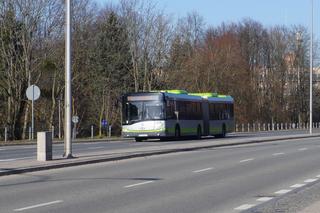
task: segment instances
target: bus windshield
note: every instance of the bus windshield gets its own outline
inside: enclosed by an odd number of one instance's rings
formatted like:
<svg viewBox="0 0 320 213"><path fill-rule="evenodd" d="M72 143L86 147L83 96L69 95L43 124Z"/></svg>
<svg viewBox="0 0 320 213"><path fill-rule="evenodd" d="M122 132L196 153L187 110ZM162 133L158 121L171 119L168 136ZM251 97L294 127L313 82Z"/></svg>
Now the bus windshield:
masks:
<svg viewBox="0 0 320 213"><path fill-rule="evenodd" d="M164 110L163 103L158 101L135 101L131 102L127 102L125 106L124 113L124 118L123 122L126 124L130 124L146 120L159 120L164 119Z"/></svg>

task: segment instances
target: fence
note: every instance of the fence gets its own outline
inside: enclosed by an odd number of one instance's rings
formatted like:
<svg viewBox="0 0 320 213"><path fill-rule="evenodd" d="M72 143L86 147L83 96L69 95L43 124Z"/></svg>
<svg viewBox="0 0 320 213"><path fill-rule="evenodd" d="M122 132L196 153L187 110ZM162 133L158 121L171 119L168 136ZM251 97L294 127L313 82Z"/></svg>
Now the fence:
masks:
<svg viewBox="0 0 320 213"><path fill-rule="evenodd" d="M0 141L5 141L5 142L13 140L12 136L14 131L21 135L22 135L23 131L22 129L16 130L11 131L8 127L2 127L4 128L0 128ZM57 139L63 139L63 130L62 130L57 127L52 126L51 129L47 130L40 130L43 131L51 131L52 135L52 138ZM86 129L90 129L90 132L87 133L90 134L90 138L94 139L93 138L98 136L99 134L99 130L97 126L92 125ZM24 134L25 136L25 140L31 140L32 136L32 131L31 127L29 127L25 130ZM112 133L112 126L108 124L108 128L103 131L104 135L110 137L111 137ZM77 138L78 132L76 128L72 128L72 137L73 139ZM34 139L36 139L36 135L37 129L35 129L34 132Z"/></svg>

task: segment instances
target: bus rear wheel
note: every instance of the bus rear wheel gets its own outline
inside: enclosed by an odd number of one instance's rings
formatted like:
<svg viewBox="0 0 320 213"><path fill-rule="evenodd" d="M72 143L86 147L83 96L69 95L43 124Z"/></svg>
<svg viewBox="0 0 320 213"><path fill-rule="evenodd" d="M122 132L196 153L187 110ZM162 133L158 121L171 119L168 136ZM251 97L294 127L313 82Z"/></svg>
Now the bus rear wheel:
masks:
<svg viewBox="0 0 320 213"><path fill-rule="evenodd" d="M202 126L198 126L197 131L197 137L196 135L197 139L201 139L202 134L201 127Z"/></svg>

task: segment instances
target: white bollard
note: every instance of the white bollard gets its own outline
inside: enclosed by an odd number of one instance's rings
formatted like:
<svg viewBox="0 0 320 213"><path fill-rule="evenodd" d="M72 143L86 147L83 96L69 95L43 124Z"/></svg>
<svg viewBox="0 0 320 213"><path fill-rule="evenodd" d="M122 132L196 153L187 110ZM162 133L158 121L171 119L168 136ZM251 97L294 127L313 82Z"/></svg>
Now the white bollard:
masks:
<svg viewBox="0 0 320 213"><path fill-rule="evenodd" d="M236 124L236 132L238 132L238 124Z"/></svg>
<svg viewBox="0 0 320 213"><path fill-rule="evenodd" d="M38 132L37 135L37 160L40 161L45 161L52 160L52 133L48 132Z"/></svg>
<svg viewBox="0 0 320 213"><path fill-rule="evenodd" d="M242 132L244 132L244 124L242 124Z"/></svg>
<svg viewBox="0 0 320 213"><path fill-rule="evenodd" d="M263 131L266 131L266 126L264 122L263 125Z"/></svg>
<svg viewBox="0 0 320 213"><path fill-rule="evenodd" d="M258 123L258 130L260 133L261 130L260 123Z"/></svg>
<svg viewBox="0 0 320 213"><path fill-rule="evenodd" d="M250 132L250 124L248 122L248 132Z"/></svg>
<svg viewBox="0 0 320 213"><path fill-rule="evenodd" d="M92 124L91 127L91 138L93 139L94 136L93 129L94 128Z"/></svg>
<svg viewBox="0 0 320 213"><path fill-rule="evenodd" d="M109 139L111 137L112 125L109 125Z"/></svg>
<svg viewBox="0 0 320 213"><path fill-rule="evenodd" d="M7 133L8 131L6 126L5 129L5 135L4 133L5 138L5 142L7 142L8 138L7 140Z"/></svg>

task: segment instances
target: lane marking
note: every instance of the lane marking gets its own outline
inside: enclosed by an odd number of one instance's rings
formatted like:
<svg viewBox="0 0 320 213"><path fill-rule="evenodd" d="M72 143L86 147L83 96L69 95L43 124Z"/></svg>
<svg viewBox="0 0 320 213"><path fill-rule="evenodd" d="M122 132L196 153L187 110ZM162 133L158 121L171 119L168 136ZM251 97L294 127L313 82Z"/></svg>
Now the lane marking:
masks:
<svg viewBox="0 0 320 213"><path fill-rule="evenodd" d="M307 179L303 181L306 183L311 183L317 181L319 179Z"/></svg>
<svg viewBox="0 0 320 213"><path fill-rule="evenodd" d="M268 201L274 198L272 197L260 197L262 198L258 198L257 201L264 202Z"/></svg>
<svg viewBox="0 0 320 213"><path fill-rule="evenodd" d="M124 188L129 188L137 186L145 185L146 184L152 183L155 181L145 181L147 182L143 182L135 184L124 186Z"/></svg>
<svg viewBox="0 0 320 213"><path fill-rule="evenodd" d="M307 184L296 184L289 187L293 188L297 188L305 186Z"/></svg>
<svg viewBox="0 0 320 213"><path fill-rule="evenodd" d="M194 173L198 173L211 170L214 168L206 168L204 169L193 171Z"/></svg>
<svg viewBox="0 0 320 213"><path fill-rule="evenodd" d="M281 152L280 153L276 153L272 154L273 156L284 155L286 153Z"/></svg>
<svg viewBox="0 0 320 213"><path fill-rule="evenodd" d="M276 194L284 194L289 192L293 190L287 189L282 189L284 190L280 190L276 192L274 193Z"/></svg>
<svg viewBox="0 0 320 213"><path fill-rule="evenodd" d="M309 149L307 148L302 148L298 149L298 151L304 151Z"/></svg>
<svg viewBox="0 0 320 213"><path fill-rule="evenodd" d="M0 152L1 151L7 150L5 149L0 148Z"/></svg>
<svg viewBox="0 0 320 213"><path fill-rule="evenodd" d="M320 178L320 175L315 176L318 178Z"/></svg>
<svg viewBox="0 0 320 213"><path fill-rule="evenodd" d="M22 157L24 158L20 158L8 159L4 159L0 160L0 162L8 162L21 160L28 159L32 159L35 157Z"/></svg>
<svg viewBox="0 0 320 213"><path fill-rule="evenodd" d="M41 207L47 206L55 204L61 203L64 201L62 200L58 200L50 202L34 205L22 208L16 209L13 210L15 211L22 211L31 209Z"/></svg>
<svg viewBox="0 0 320 213"><path fill-rule="evenodd" d="M233 209L236 210L246 210L255 206L254 204L244 204L235 208Z"/></svg>
<svg viewBox="0 0 320 213"><path fill-rule="evenodd" d="M239 161L241 163L251 161L255 159L253 158L249 158L251 159L246 159Z"/></svg>

